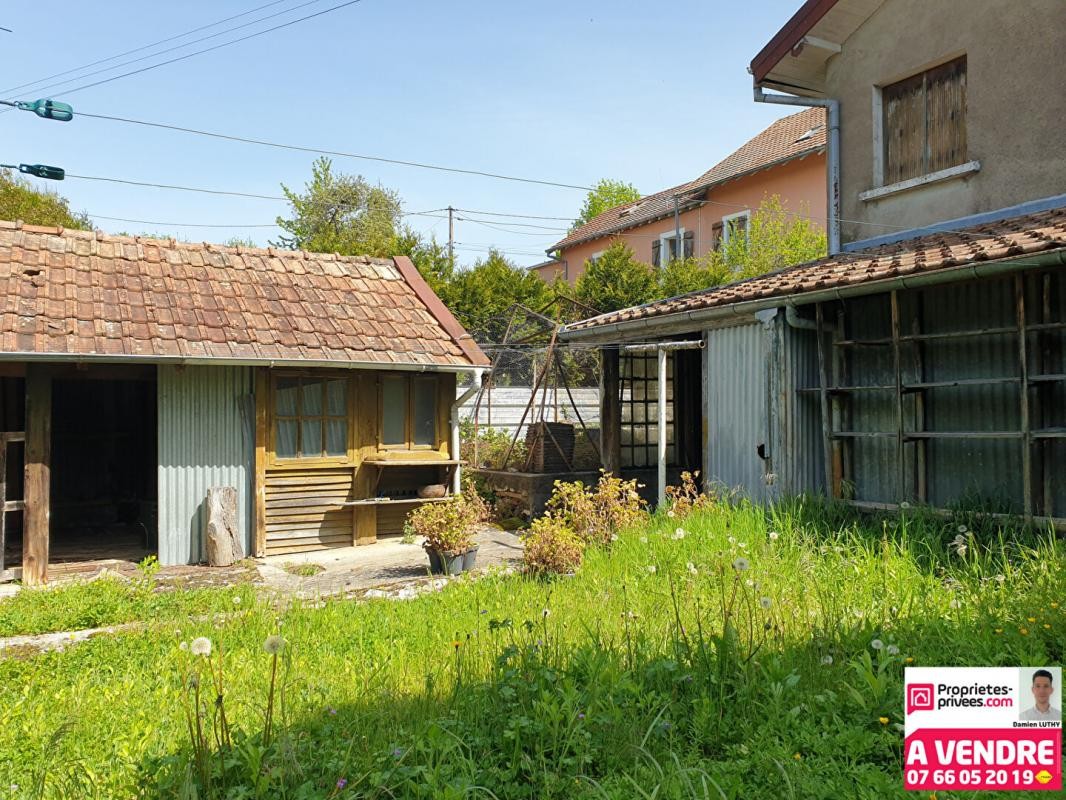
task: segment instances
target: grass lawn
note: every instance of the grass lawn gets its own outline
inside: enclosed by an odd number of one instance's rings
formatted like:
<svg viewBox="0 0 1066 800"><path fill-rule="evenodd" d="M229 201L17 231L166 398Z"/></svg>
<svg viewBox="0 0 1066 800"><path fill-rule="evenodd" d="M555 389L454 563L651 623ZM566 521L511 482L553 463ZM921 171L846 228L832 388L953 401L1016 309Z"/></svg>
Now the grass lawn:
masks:
<svg viewBox="0 0 1066 800"><path fill-rule="evenodd" d="M701 512L682 521L662 515L617 539L609 551L591 550L576 576L549 581L502 575L452 583L444 591L409 601L295 603L281 610L248 594L206 601L209 610L229 605L226 617L168 614L141 631L91 640L64 653L0 660L0 796L35 798L466 798L902 798L902 670L905 665L1061 665L1066 641L1066 581L1062 545L1045 532L999 532L962 517L948 521L911 512L902 520L863 519L813 503L769 512L743 505ZM190 745L189 710L197 691L212 710L220 662L232 747L199 763ZM115 588L94 585L19 596L0 603L0 620L33 613L34 602L73 608ZM277 663L277 698L267 709L274 657L264 652L266 637L279 633L286 642ZM209 659L181 647L196 636L212 640ZM213 739L209 711L203 738ZM213 785L203 792L205 769Z"/></svg>

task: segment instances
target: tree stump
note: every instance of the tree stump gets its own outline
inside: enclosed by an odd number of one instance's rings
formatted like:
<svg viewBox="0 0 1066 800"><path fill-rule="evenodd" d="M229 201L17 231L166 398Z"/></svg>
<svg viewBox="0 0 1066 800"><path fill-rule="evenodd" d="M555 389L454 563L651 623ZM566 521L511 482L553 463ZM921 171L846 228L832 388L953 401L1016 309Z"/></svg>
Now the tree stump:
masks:
<svg viewBox="0 0 1066 800"><path fill-rule="evenodd" d="M244 556L238 521L238 494L234 487L212 487L207 492L205 537L207 558L209 566L229 566Z"/></svg>

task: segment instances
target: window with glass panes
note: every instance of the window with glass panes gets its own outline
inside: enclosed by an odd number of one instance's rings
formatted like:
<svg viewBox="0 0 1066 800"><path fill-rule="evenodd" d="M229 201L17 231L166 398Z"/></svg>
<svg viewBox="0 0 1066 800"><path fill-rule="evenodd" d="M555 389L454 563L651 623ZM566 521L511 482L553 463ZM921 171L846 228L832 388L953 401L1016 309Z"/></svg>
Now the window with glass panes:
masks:
<svg viewBox="0 0 1066 800"><path fill-rule="evenodd" d="M658 409L659 387L657 354L623 354L620 361L621 419L621 435L620 439L621 463L623 467L639 467L652 466L658 464ZM672 354L667 353L666 408L667 464L676 463L676 440L674 428L673 359Z"/></svg>
<svg viewBox="0 0 1066 800"><path fill-rule="evenodd" d="M380 443L382 447L412 449L437 447L437 410L438 380L432 376L386 375L381 378L381 400Z"/></svg>
<svg viewBox="0 0 1066 800"><path fill-rule="evenodd" d="M279 376L274 379L273 405L275 429L274 452L278 459L342 458L348 455L348 378L292 376Z"/></svg>

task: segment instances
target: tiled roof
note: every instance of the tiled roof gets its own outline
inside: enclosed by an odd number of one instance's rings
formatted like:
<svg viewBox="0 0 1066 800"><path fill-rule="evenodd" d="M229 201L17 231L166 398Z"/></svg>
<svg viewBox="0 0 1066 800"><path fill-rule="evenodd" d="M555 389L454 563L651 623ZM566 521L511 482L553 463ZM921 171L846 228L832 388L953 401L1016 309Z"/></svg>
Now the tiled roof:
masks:
<svg viewBox="0 0 1066 800"><path fill-rule="evenodd" d="M700 198L705 191L715 185L770 166L824 149L826 145L825 111L820 108L811 108L778 120L695 180L679 185L605 211L568 235L550 249L555 250L608 235L656 219L673 212L675 195L681 195L681 206Z"/></svg>
<svg viewBox="0 0 1066 800"><path fill-rule="evenodd" d="M110 357L299 361L419 365L452 367L488 364L487 360L405 258L383 259L134 238L0 222L0 353Z"/></svg>
<svg viewBox="0 0 1066 800"><path fill-rule="evenodd" d="M601 315L569 325L564 332L586 330L610 324L731 305L735 303L798 295L898 277L928 273L978 262L1002 260L1066 247L1066 207L979 225L957 231L935 233L879 247L870 251L846 253L791 267L739 282Z"/></svg>

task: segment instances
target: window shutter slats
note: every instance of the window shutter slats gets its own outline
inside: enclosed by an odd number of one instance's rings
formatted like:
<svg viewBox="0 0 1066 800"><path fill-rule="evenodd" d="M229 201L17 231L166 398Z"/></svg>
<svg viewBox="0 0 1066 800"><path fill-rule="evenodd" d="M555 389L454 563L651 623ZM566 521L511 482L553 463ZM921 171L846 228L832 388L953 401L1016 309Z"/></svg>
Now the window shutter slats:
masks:
<svg viewBox="0 0 1066 800"><path fill-rule="evenodd" d="M694 236L692 231L688 231L683 234L683 258L691 258L694 254Z"/></svg>

